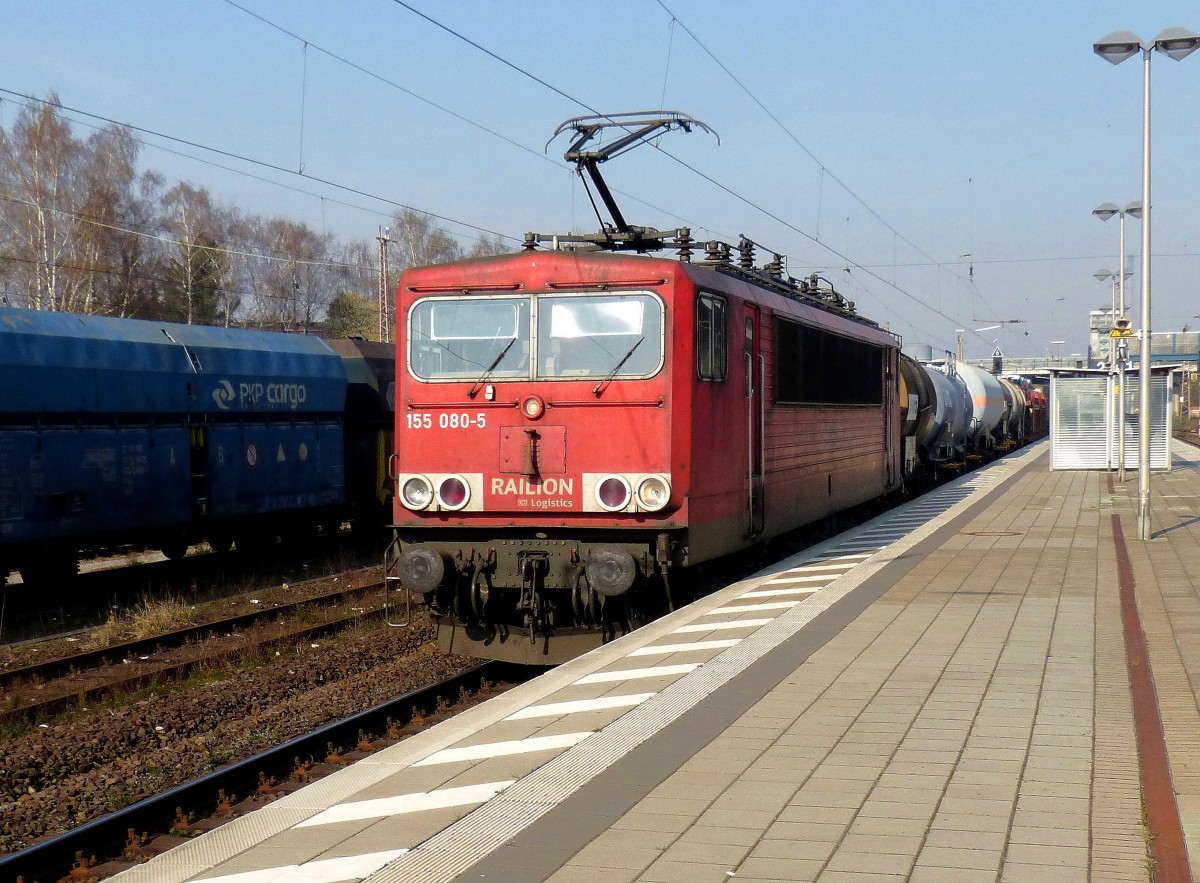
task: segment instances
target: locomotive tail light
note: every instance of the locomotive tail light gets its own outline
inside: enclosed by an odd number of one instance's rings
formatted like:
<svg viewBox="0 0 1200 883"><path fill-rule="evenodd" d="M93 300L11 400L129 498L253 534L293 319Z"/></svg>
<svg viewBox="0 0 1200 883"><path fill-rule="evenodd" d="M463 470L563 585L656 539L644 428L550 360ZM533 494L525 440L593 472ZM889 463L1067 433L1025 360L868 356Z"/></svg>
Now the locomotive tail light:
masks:
<svg viewBox="0 0 1200 883"><path fill-rule="evenodd" d="M430 549L417 547L404 551L397 562L401 583L412 592L423 594L433 591L442 582L445 572L445 566L441 555Z"/></svg>
<svg viewBox="0 0 1200 883"><path fill-rule="evenodd" d="M589 584L598 594L610 597L621 595L631 587L636 575L636 565L631 554L616 546L597 546L590 550L585 567L585 573Z"/></svg>
<svg viewBox="0 0 1200 883"><path fill-rule="evenodd" d="M438 485L437 492L438 503L442 508L450 510L458 510L466 506L470 499L470 489L468 483L458 475L450 475L441 479Z"/></svg>
<svg viewBox="0 0 1200 883"><path fill-rule="evenodd" d="M640 509L652 512L660 510L667 505L670 499L670 486L668 480L661 476L654 475L645 477L638 485L636 493L637 503Z"/></svg>
<svg viewBox="0 0 1200 883"><path fill-rule="evenodd" d="M632 495L630 485L626 479L617 475L611 475L602 479L596 486L595 494L596 500L603 510L613 512L623 510L629 503Z"/></svg>
<svg viewBox="0 0 1200 883"><path fill-rule="evenodd" d="M405 480L401 487L401 502L409 509L417 511L427 508L433 500L433 488L431 482L423 476L415 475Z"/></svg>
<svg viewBox="0 0 1200 883"><path fill-rule="evenodd" d="M521 410L525 417L531 420L536 420L541 418L545 411L545 401L538 396L532 395L525 398L521 404Z"/></svg>

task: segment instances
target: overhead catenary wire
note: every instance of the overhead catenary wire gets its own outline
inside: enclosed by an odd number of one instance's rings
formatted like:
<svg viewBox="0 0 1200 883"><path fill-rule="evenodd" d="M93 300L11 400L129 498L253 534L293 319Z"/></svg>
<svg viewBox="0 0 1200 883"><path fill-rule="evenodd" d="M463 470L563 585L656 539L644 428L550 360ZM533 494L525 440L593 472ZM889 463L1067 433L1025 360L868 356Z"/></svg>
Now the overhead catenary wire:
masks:
<svg viewBox="0 0 1200 883"><path fill-rule="evenodd" d="M286 36L340 63L404 94L475 129L498 139L558 169L562 169L562 165L542 151L536 150L510 137L409 88L340 54L328 49L260 14L250 10L233 0L224 0L227 4ZM652 204L638 197L613 188L616 192L653 210L678 219L684 223L699 226L671 211Z"/></svg>
<svg viewBox="0 0 1200 883"><path fill-rule="evenodd" d="M817 165L821 178L820 183L823 190L824 177L827 176L897 238L940 269L949 272L947 263L936 259L917 244L905 236L834 172L805 144L795 134L771 109L767 107L723 61L669 8L663 0L656 0L659 6L669 15L700 48L800 150ZM952 273L964 283L973 281ZM819 241L819 211L818 207L818 224L816 237ZM976 297L982 298L977 291L973 291Z"/></svg>
<svg viewBox="0 0 1200 883"><path fill-rule="evenodd" d="M363 212L379 218L392 218L389 213L381 210L339 199L259 175L247 170L224 164L131 135L129 136L141 146L179 157L286 190L320 200L323 205L327 202L357 211ZM65 116L74 124L100 132L105 127L69 116L69 111ZM33 105L20 102L12 102L31 109ZM519 241L514 237L505 237L514 243ZM475 237L473 241L484 241L479 237Z"/></svg>
<svg viewBox="0 0 1200 883"><path fill-rule="evenodd" d="M819 246L850 265L859 269L921 306L951 323L958 321L900 286L861 265L848 256L832 248L801 228L770 211L661 147L651 142L651 146L689 171L753 209ZM471 39L464 34L423 12L404 0L393 0L394 3L526 78L598 116L607 116L589 103L571 94Z"/></svg>
<svg viewBox="0 0 1200 883"><path fill-rule="evenodd" d="M324 178L307 174L303 175L282 166L262 160L128 123L60 103L52 102L0 86L0 93L9 95L44 106L55 108L156 137L289 175L295 175L346 192L372 199L399 208L427 215L440 221L510 241L518 241L514 237L474 224L413 206L396 200Z"/></svg>
<svg viewBox="0 0 1200 883"><path fill-rule="evenodd" d="M83 266L59 261L54 264L60 269L162 284L177 284L178 280L167 277L148 274L126 269ZM277 294L259 289L252 290L231 288L226 286L214 285L210 289L215 292L240 298L245 297L278 302L282 304L292 304L296 301L293 296L286 294ZM5 261L30 265L45 264L44 259L18 256L0 253L0 261Z"/></svg>
<svg viewBox="0 0 1200 883"><path fill-rule="evenodd" d="M222 246L202 246L169 236L149 233L105 222L95 218L65 209L44 205L5 193L0 193L0 199L33 208L67 216L97 227L177 246L195 247L206 252L247 257L284 263L301 266L320 266L353 269L368 268L374 270L376 266L368 262L360 263L326 260L305 259L281 253L266 254L261 251L238 250Z"/></svg>

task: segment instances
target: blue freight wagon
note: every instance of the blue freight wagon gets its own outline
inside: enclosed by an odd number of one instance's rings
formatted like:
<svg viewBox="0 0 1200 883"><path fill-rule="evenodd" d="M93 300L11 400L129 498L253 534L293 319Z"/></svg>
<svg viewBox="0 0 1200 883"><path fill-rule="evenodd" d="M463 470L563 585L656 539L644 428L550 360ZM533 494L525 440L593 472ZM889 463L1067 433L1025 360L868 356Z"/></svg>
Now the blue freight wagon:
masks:
<svg viewBox="0 0 1200 883"><path fill-rule="evenodd" d="M379 496L384 480L375 472L370 488L347 492L346 435L348 372L363 375L363 356L352 346L342 356L318 338L298 335L0 308L0 576L16 568L29 583L75 572L79 556L130 545L161 549L170 556L182 555L190 543L206 540L218 550L273 542L277 536L322 525L329 531L349 516L348 499ZM377 387L384 381L368 372L355 383ZM385 414L371 416L372 431L390 424Z"/></svg>

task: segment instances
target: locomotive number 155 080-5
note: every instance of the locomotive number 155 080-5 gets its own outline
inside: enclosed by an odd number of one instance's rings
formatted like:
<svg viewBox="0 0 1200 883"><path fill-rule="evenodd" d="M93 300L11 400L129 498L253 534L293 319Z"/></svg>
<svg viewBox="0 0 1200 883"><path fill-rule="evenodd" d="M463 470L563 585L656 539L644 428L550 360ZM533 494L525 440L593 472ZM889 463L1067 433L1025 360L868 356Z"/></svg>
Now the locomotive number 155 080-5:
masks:
<svg viewBox="0 0 1200 883"><path fill-rule="evenodd" d="M434 415L427 413L415 413L411 412L406 415L406 424L408 429L432 429L436 423L437 427L441 429L459 429L482 428L486 427L486 416L484 412L480 412L473 414L465 412L443 412L438 414L435 421Z"/></svg>

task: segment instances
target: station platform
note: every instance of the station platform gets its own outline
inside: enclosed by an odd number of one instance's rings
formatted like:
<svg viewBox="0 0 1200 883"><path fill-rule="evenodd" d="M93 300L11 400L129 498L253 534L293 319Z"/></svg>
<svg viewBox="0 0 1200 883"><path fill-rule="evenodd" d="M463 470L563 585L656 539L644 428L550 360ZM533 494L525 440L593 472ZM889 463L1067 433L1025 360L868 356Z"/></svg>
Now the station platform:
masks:
<svg viewBox="0 0 1200 883"><path fill-rule="evenodd" d="M1200 675L1200 451L1176 449L1173 471L1153 479L1154 539L1135 539L1136 472L1119 484L1104 472L1050 472L1045 441L1005 458L641 629L116 877L124 883L204 880L212 883L506 881L700 883L707 881L1122 881L1188 879L1187 854L1200 854L1200 719L1194 686Z"/></svg>

